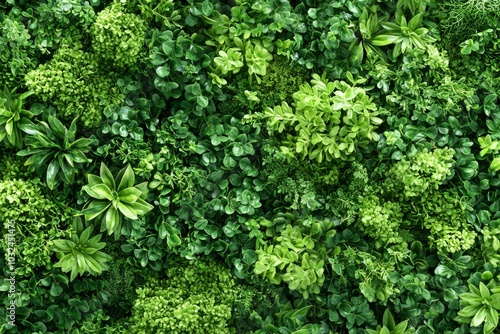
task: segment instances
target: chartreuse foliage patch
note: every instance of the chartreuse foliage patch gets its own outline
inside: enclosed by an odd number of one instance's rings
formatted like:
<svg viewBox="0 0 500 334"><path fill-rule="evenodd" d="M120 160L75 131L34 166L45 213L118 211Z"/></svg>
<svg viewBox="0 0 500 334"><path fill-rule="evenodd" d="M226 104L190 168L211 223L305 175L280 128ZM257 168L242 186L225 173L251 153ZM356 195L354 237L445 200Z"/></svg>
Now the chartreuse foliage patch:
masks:
<svg viewBox="0 0 500 334"><path fill-rule="evenodd" d="M186 0L8 0L0 2L0 290L0 333L76 333L401 334L471 334L499 332L500 290L500 78L500 1L462 0L293 0Z"/></svg>
<svg viewBox="0 0 500 334"><path fill-rule="evenodd" d="M97 222L101 222L101 232L107 230L108 235L114 234L116 239L120 236L123 216L130 219L138 219L138 216L143 215L152 210L154 207L143 200L147 195L147 185L143 183L135 185L135 176L130 165L122 169L114 177L105 164L101 162L100 171L100 176L88 174L88 184L82 188L93 200L86 204L83 211L86 221L96 220Z"/></svg>

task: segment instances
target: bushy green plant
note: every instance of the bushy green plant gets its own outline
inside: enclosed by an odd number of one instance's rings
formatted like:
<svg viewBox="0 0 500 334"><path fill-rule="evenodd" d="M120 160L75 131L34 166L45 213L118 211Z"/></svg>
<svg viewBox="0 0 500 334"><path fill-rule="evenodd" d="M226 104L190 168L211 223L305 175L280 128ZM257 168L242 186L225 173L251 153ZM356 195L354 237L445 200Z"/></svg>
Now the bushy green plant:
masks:
<svg viewBox="0 0 500 334"><path fill-rule="evenodd" d="M20 82L25 74L36 67L39 61L37 57L30 32L27 27L23 22L20 10L12 10L6 11L2 10L0 13L0 49L1 53L0 60L0 80L4 85L8 85L12 87L19 87L23 86Z"/></svg>
<svg viewBox="0 0 500 334"><path fill-rule="evenodd" d="M229 270L213 261L192 260L188 263L172 263L167 270L168 279L163 281L154 280L137 290L138 297L133 305L130 330L135 333L173 333L186 334L191 333L195 334L216 333L235 333L234 328L230 325L231 313L238 290Z"/></svg>
<svg viewBox="0 0 500 334"><path fill-rule="evenodd" d="M117 173L114 177L106 165L101 162L100 172L100 176L88 174L88 184L83 187L83 190L93 199L85 205L82 212L85 216L85 221L90 221L96 219L97 222L101 222L101 232L107 230L109 235L114 234L117 240L121 234L122 222L123 217L131 219L136 219L152 210L153 206L144 201L148 193L147 182L135 185L135 175L130 165L128 165Z"/></svg>
<svg viewBox="0 0 500 334"><path fill-rule="evenodd" d="M97 17L90 30L92 38L92 47L98 56L119 68L123 68L133 65L138 61L140 52L143 48L145 40L145 31L146 27L144 21L137 15L123 12L123 7L118 1L114 3L98 13Z"/></svg>
<svg viewBox="0 0 500 334"><path fill-rule="evenodd" d="M325 247L325 240L332 239L336 232L332 228L333 222L326 219L322 220L311 219L303 220L295 220L291 213L276 217L272 220L261 220L260 225L267 228L266 235L273 236L272 240L260 242L262 244L256 251L258 259L255 263L254 272L264 277L274 284L287 283L290 290L297 290L307 299L320 292L325 280L324 270L326 255L330 250Z"/></svg>
<svg viewBox="0 0 500 334"><path fill-rule="evenodd" d="M23 108L24 100L34 93L29 91L21 94L15 94L15 88L11 91L5 86L2 92L0 90L0 142L2 142L8 146L15 147L19 149L23 148L23 142L22 127L31 123L30 119L35 115L31 112Z"/></svg>
<svg viewBox="0 0 500 334"><path fill-rule="evenodd" d="M260 112L263 108L270 107L286 102L289 104L293 103L292 95L299 90L300 85L306 83L309 77L309 71L297 64L297 63L282 56L276 56L269 63L267 68L266 75L262 77L260 83L249 83L247 73L239 73L233 76L227 77L228 84L223 88L228 96L226 100L219 102L218 105L222 113L231 112L238 109L243 109L250 113L254 111Z"/></svg>
<svg viewBox="0 0 500 334"><path fill-rule="evenodd" d="M486 286L483 282L479 282L479 288L469 282L469 291L460 295L460 303L463 308L458 312L458 316L455 320L462 323L470 323L470 327L479 327L482 325L484 334L492 333L497 328L499 319L498 310L500 310L500 288L495 280L491 280Z"/></svg>
<svg viewBox="0 0 500 334"><path fill-rule="evenodd" d="M407 198L422 196L424 194L433 190L437 190L440 186L452 172L454 150L449 148L436 149L431 152L425 149L411 157L407 158L405 157L400 161L393 165L387 173L383 188L389 194L398 194Z"/></svg>
<svg viewBox="0 0 500 334"><path fill-rule="evenodd" d="M9 180L16 179L21 179L26 180L32 173L28 171L28 167L24 165L24 159L18 156L13 153L9 155L9 151L4 151L8 154L3 155L0 159L0 180L11 179Z"/></svg>
<svg viewBox="0 0 500 334"><path fill-rule="evenodd" d="M58 47L60 42L65 38L69 36L87 35L90 27L95 20L96 15L91 3L77 0L48 0L43 2L38 3L24 12L24 16L28 27L32 36L33 44L44 54L50 53Z"/></svg>
<svg viewBox="0 0 500 334"><path fill-rule="evenodd" d="M395 321L389 309L385 309L383 316L382 326L377 326L376 330L367 329L368 334L412 334L416 331L412 327L408 328L408 320L405 320L396 325Z"/></svg>
<svg viewBox="0 0 500 334"><path fill-rule="evenodd" d="M482 238L481 249L484 260L489 263L495 267L498 267L500 263L500 256L499 252L500 248L500 230L498 227L498 222L493 222L492 226L486 226L481 230Z"/></svg>
<svg viewBox="0 0 500 334"><path fill-rule="evenodd" d="M91 128L100 126L104 109L120 104L124 98L116 85L116 77L113 71L101 69L99 59L96 55L82 51L82 44L77 40L64 40L54 55L52 59L26 74L25 78L26 86L45 102L53 104L57 109L58 118L69 120L79 117L79 124L86 128Z"/></svg>
<svg viewBox="0 0 500 334"><path fill-rule="evenodd" d="M66 237L68 233L63 229L63 221L67 220L69 213L64 205L55 203L44 194L41 185L37 179L24 180L14 178L0 180L0 219L3 223L2 227L3 235L7 237L6 230L15 230L16 246L17 251L16 266L18 276L26 276L31 274L36 268L43 267L51 268L51 263L49 247L50 242L56 238ZM7 258L7 242L2 242L2 249Z"/></svg>
<svg viewBox="0 0 500 334"><path fill-rule="evenodd" d="M285 102L273 108L267 108L265 112L250 116L245 116L248 120L257 119L263 119L270 133L286 133L285 138L282 143L282 150L292 157L296 155L302 159L315 160L319 162L336 160L352 160L359 147L365 147L372 141L378 140L379 136L375 131L382 121L376 106L363 88L353 86L343 81L330 82L324 76L314 74L310 84L301 85L299 91L293 94L294 103L292 108Z"/></svg>
<svg viewBox="0 0 500 334"><path fill-rule="evenodd" d="M399 233L403 220L404 215L398 202L384 201L383 203L378 196L372 194L368 194L365 196L361 197L360 202L359 215L357 225L359 229L375 240L375 246L378 248L387 246L389 244L395 244L402 243L403 240Z"/></svg>
<svg viewBox="0 0 500 334"><path fill-rule="evenodd" d="M100 250L105 247L106 242L100 242L102 235L98 234L91 237L94 228L91 225L84 229L81 219L77 217L73 221L71 239L61 239L53 240L50 249L57 254L59 261L54 267L59 267L65 273L71 271L70 281L74 280L78 274L81 275L88 273L95 276L100 274L105 270L110 269L106 263L113 258Z"/></svg>
<svg viewBox="0 0 500 334"><path fill-rule="evenodd" d="M486 1L473 0L469 1L455 0L448 0L439 3L438 9L435 10L435 14L439 17L440 26L443 31L443 36L446 42L450 44L454 43L458 44L469 38L473 34L497 25L500 18L498 14L500 9L500 2L496 0Z"/></svg>
<svg viewBox="0 0 500 334"><path fill-rule="evenodd" d="M383 46L391 44L395 44L394 48L392 51L392 57L396 58L400 55L405 53L414 47L422 49L426 49L427 45L435 41L435 39L428 35L428 29L422 27L422 13L416 14L408 22L401 10L397 10L395 17L395 22L379 22L383 29L380 34L371 39L371 43L375 46Z"/></svg>
<svg viewBox="0 0 500 334"><path fill-rule="evenodd" d="M330 189L339 183L340 167L326 162L320 164L313 162L306 163L295 159L290 161L287 155L283 153L280 149L271 143L267 143L263 145L262 176L267 179L268 190L276 195L282 195L285 202L290 203L290 208L294 210L300 210L305 209L313 211L321 207L320 203L327 195Z"/></svg>
<svg viewBox="0 0 500 334"><path fill-rule="evenodd" d="M476 234L467 223L465 203L458 198L457 194L451 191L432 191L429 196L423 196L420 202L420 207L415 211L421 214L422 218L416 220L422 222L424 227L429 230L430 234L428 238L432 247L437 249L441 253L449 252L454 253L462 250L464 251L473 247L475 243ZM413 220L410 216L409 220Z"/></svg>
<svg viewBox="0 0 500 334"><path fill-rule="evenodd" d="M47 122L41 122L36 125L31 123L23 126L23 131L27 133L26 144L28 148L17 152L17 156L31 156L26 160L25 165L30 167L30 171L35 171L44 170L47 164L46 180L47 185L52 191L58 182L59 178L66 184L72 184L79 168L79 164L88 163L92 161L84 154L89 152L92 144L95 140L88 138L82 138L76 139L76 118L71 124L69 130L56 118L50 114Z"/></svg>

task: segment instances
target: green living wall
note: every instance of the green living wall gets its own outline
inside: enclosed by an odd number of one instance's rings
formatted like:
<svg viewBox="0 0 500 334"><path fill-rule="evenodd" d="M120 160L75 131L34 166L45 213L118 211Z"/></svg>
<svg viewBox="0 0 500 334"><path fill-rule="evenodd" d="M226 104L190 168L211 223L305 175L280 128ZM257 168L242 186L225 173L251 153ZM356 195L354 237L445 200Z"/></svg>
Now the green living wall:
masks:
<svg viewBox="0 0 500 334"><path fill-rule="evenodd" d="M268 334L431 334L499 333L500 289L500 113L500 0L232 0L5 0L0 3L0 221L0 333Z"/></svg>

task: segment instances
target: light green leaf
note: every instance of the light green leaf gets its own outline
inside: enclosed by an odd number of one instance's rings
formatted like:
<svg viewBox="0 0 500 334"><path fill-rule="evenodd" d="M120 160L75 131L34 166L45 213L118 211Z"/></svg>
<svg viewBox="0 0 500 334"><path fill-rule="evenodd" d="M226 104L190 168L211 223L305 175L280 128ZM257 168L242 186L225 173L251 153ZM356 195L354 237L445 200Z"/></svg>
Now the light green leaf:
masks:
<svg viewBox="0 0 500 334"><path fill-rule="evenodd" d="M110 206L104 218L104 222L107 230L108 230L108 235L110 235L115 232L119 224L119 214L117 210L112 206Z"/></svg>
<svg viewBox="0 0 500 334"><path fill-rule="evenodd" d="M371 44L377 46L384 46L395 43L398 40L399 36L391 35L379 35L370 40L370 42Z"/></svg>
<svg viewBox="0 0 500 334"><path fill-rule="evenodd" d="M146 214L154 208L154 207L143 200L139 198L136 202L133 203L129 203L128 207L135 211L136 214L139 215L144 215Z"/></svg>
<svg viewBox="0 0 500 334"><path fill-rule="evenodd" d="M136 187L131 187L121 191L118 193L118 197L121 202L130 203L137 201L140 197L142 193L139 189L134 188Z"/></svg>
<svg viewBox="0 0 500 334"><path fill-rule="evenodd" d="M135 182L135 176L131 166L129 165L120 171L117 177L116 181L118 184L118 188L117 190L118 192L125 189L133 186Z"/></svg>
<svg viewBox="0 0 500 334"><path fill-rule="evenodd" d="M101 162L100 171L100 176L102 181L108 188L112 190L116 189L115 181L112 174L108 168L105 164Z"/></svg>
<svg viewBox="0 0 500 334"><path fill-rule="evenodd" d="M118 202L117 205L118 208L121 213L128 218L133 219L138 219L138 217L136 213L130 207L130 206L124 203L120 202Z"/></svg>
<svg viewBox="0 0 500 334"><path fill-rule="evenodd" d="M90 187L87 185L83 187L83 191L84 190L92 197L101 200L106 199L110 201L114 200L113 199L112 192L108 186L102 183Z"/></svg>
<svg viewBox="0 0 500 334"><path fill-rule="evenodd" d="M483 306L476 314L471 321L471 326L476 327L480 326L484 321L487 315L487 311L485 307Z"/></svg>

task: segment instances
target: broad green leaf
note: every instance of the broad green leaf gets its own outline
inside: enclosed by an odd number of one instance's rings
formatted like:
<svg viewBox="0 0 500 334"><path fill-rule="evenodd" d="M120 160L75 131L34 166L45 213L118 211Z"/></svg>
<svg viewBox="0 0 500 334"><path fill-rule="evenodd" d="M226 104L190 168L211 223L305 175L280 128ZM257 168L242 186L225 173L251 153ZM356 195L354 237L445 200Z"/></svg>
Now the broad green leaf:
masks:
<svg viewBox="0 0 500 334"><path fill-rule="evenodd" d="M118 184L118 188L117 190L118 192L125 189L133 186L135 182L135 176L131 166L129 165L120 171L116 179L116 181Z"/></svg>
<svg viewBox="0 0 500 334"><path fill-rule="evenodd" d="M68 245L68 241L66 240L53 240L53 244L52 248L57 252L59 252L68 253L72 251L72 248Z"/></svg>
<svg viewBox="0 0 500 334"><path fill-rule="evenodd" d="M143 182L134 186L134 188L135 188L142 192L141 193L140 198L145 199L146 199L147 195L148 195L149 191L148 183L147 182Z"/></svg>
<svg viewBox="0 0 500 334"><path fill-rule="evenodd" d="M484 321L485 320L487 315L487 311L485 306L484 306L479 309L479 310L475 315L471 321L471 326L476 327L480 326Z"/></svg>
<svg viewBox="0 0 500 334"><path fill-rule="evenodd" d="M465 307L457 313L461 316L464 317L473 317L482 306L480 305L470 305Z"/></svg>
<svg viewBox="0 0 500 334"><path fill-rule="evenodd" d="M404 320L396 326L394 328L394 333L399 334L404 334L408 325L408 320Z"/></svg>
<svg viewBox="0 0 500 334"><path fill-rule="evenodd" d="M395 321L389 309L387 309L384 311L383 318L383 324L389 328L391 329L395 328Z"/></svg>
<svg viewBox="0 0 500 334"><path fill-rule="evenodd" d="M491 296L488 287L485 286L483 282L480 282L479 287L481 296L483 299L484 300L490 300Z"/></svg>
<svg viewBox="0 0 500 334"><path fill-rule="evenodd" d="M83 190L85 190L89 196L93 197L93 198L101 200L106 199L112 202L113 198L112 192L108 186L102 183L89 187L88 185L83 187Z"/></svg>
<svg viewBox="0 0 500 334"><path fill-rule="evenodd" d="M140 197L142 193L142 192L134 187L130 187L123 190L118 193L118 197L121 202L130 203L137 201Z"/></svg>
<svg viewBox="0 0 500 334"><path fill-rule="evenodd" d="M486 322L491 324L492 326L496 328L498 326L499 316L497 310L493 309L495 308L490 307L489 309L488 307L488 313L486 317Z"/></svg>
<svg viewBox="0 0 500 334"><path fill-rule="evenodd" d="M104 222L109 235L110 235L116 231L119 224L119 213L117 209L116 209L112 206L111 205L108 209L104 218Z"/></svg>
<svg viewBox="0 0 500 334"><path fill-rule="evenodd" d="M160 66L156 68L156 73L157 73L159 77L163 78L167 77L170 73L170 70L168 66Z"/></svg>
<svg viewBox="0 0 500 334"><path fill-rule="evenodd" d="M79 238L80 245L81 244L86 244L88 241L91 234L93 230L92 226L89 226L82 232Z"/></svg>
<svg viewBox="0 0 500 334"><path fill-rule="evenodd" d="M81 213L85 215L85 220L88 221L92 220L101 214L110 206L111 206L111 202L106 202L96 200L91 202L90 202L88 206L81 211Z"/></svg>
<svg viewBox="0 0 500 334"><path fill-rule="evenodd" d="M126 217L132 219L138 219L138 217L137 215L132 208L130 208L129 204L124 203L120 202L117 202L117 207L122 214Z"/></svg>
<svg viewBox="0 0 500 334"><path fill-rule="evenodd" d="M112 174L108 168L105 164L101 162L100 169L100 176L103 183L111 190L115 190L116 188L115 181Z"/></svg>
<svg viewBox="0 0 500 334"><path fill-rule="evenodd" d="M54 284L52 284L50 291L50 295L56 297L61 295L63 291L63 289L60 285Z"/></svg>
<svg viewBox="0 0 500 334"><path fill-rule="evenodd" d="M379 35L370 40L370 42L371 44L377 46L384 46L395 43L399 38L399 36L391 35Z"/></svg>
<svg viewBox="0 0 500 334"><path fill-rule="evenodd" d="M88 182L88 186L91 187L98 184L104 183L102 179L98 176L93 174L88 174L87 177Z"/></svg>
<svg viewBox="0 0 500 334"><path fill-rule="evenodd" d="M495 309L500 310L500 294L497 292L495 292L491 299L491 304Z"/></svg>
<svg viewBox="0 0 500 334"><path fill-rule="evenodd" d="M49 116L48 121L49 124L55 135L62 141L64 140L65 136L66 129L62 123L56 118L52 116Z"/></svg>
<svg viewBox="0 0 500 334"><path fill-rule="evenodd" d="M181 245L182 242L181 241L180 237L176 234L169 234L167 237L167 244L169 247L173 247Z"/></svg>
<svg viewBox="0 0 500 334"><path fill-rule="evenodd" d="M144 215L146 214L154 208L154 207L143 200L139 198L136 202L133 203L129 203L128 207L135 211L136 214L139 215Z"/></svg>
<svg viewBox="0 0 500 334"><path fill-rule="evenodd" d="M58 161L56 159L52 160L47 169L46 177L48 189L52 190L54 189L56 177L59 170L59 165Z"/></svg>

